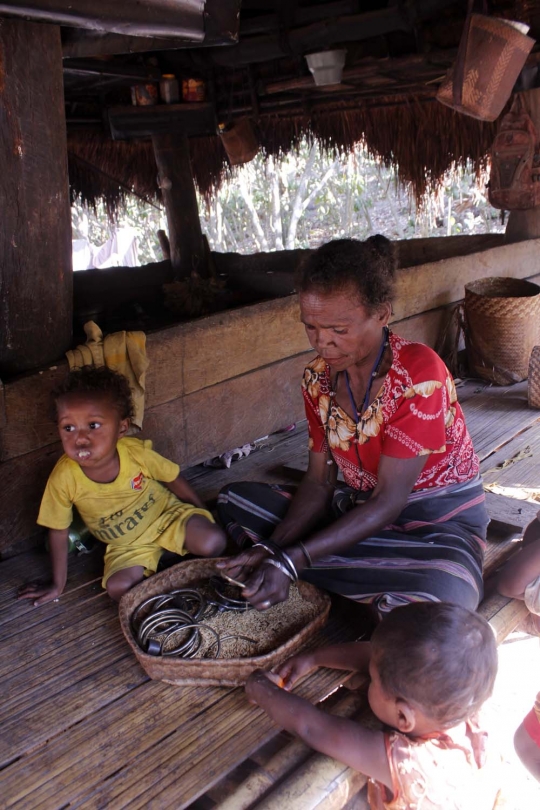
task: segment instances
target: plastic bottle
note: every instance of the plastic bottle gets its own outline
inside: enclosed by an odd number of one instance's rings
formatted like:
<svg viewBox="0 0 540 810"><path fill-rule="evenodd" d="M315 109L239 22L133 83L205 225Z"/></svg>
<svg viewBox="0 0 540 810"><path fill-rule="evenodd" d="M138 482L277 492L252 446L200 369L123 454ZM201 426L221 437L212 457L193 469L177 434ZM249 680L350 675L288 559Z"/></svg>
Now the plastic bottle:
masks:
<svg viewBox="0 0 540 810"><path fill-rule="evenodd" d="M74 508L74 517L68 531L68 553L89 553L92 549L95 543L95 539L82 519ZM46 550L49 551L49 544L47 538L45 545Z"/></svg>

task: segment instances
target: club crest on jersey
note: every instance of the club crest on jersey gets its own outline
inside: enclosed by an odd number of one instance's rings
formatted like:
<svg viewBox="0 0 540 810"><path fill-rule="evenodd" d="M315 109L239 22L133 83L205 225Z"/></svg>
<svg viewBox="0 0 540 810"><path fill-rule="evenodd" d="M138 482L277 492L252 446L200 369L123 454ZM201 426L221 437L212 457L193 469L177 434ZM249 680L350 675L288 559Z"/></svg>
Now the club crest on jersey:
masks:
<svg viewBox="0 0 540 810"><path fill-rule="evenodd" d="M142 490L143 486L144 478L142 471L132 479L131 480L131 488L134 490L138 490L138 491Z"/></svg>

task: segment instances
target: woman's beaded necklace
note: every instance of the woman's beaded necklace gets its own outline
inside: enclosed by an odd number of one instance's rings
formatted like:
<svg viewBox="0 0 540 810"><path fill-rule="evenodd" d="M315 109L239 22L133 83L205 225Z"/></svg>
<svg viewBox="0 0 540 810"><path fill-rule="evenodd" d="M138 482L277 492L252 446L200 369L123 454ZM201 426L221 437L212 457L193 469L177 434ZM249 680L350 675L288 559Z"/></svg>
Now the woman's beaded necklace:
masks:
<svg viewBox="0 0 540 810"><path fill-rule="evenodd" d="M369 403L373 381L377 377L381 367L385 351L389 343L389 329L385 326L383 330L383 339L376 359L371 371L361 411L358 408L351 389L349 375L345 369L345 380L356 424L358 425L362 414L366 411ZM337 375L336 377L336 389L337 387Z"/></svg>
<svg viewBox="0 0 540 810"><path fill-rule="evenodd" d="M361 411L358 408L352 392L348 373L345 370L345 381L352 407L354 418L357 428L362 415L368 407L373 383L374 379L378 376L383 360L386 348L389 344L389 329L386 325L383 329L383 339L376 359L371 371ZM330 392L331 406L333 402L336 394L337 384L340 372L337 372L333 388ZM325 431L328 438L329 421L331 410L330 406L326 422ZM358 450L357 444L355 443L356 450L360 469L362 469L361 461ZM327 462L328 466L334 463L331 457Z"/></svg>

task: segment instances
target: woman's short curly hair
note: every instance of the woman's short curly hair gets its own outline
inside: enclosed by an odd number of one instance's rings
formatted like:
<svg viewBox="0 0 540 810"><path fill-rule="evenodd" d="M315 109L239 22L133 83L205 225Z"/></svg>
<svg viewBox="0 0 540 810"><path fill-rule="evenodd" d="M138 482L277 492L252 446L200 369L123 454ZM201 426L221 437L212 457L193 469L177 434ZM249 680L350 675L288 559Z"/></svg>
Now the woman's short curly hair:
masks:
<svg viewBox="0 0 540 810"><path fill-rule="evenodd" d="M123 375L105 366L100 367L84 366L82 368L70 371L60 385L53 392L55 404L62 398L72 394L94 396L107 398L118 411L121 419L131 419L133 415L133 408L132 393L127 378Z"/></svg>
<svg viewBox="0 0 540 810"><path fill-rule="evenodd" d="M375 235L364 241L349 239L334 240L323 245L308 255L301 264L297 272L296 287L299 292L318 292L323 294L332 294L353 288L357 292L359 300L367 309L372 310L381 304L392 302L397 264L395 245L383 235Z"/></svg>
<svg viewBox="0 0 540 810"><path fill-rule="evenodd" d="M400 697L419 706L426 715L436 721L440 728L449 728L475 715L492 692L497 671L497 649L494 634L488 622L478 614L460 606L447 603L422 602L396 608L382 620L372 635L372 659L376 667L383 690L390 696Z"/></svg>

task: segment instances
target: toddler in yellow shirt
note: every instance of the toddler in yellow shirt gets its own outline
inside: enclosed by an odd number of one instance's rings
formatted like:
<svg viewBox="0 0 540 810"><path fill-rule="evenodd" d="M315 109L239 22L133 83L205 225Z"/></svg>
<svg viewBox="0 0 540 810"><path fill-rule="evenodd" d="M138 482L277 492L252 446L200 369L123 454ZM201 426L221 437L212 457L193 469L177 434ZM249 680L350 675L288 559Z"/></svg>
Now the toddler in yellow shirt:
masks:
<svg viewBox="0 0 540 810"><path fill-rule="evenodd" d="M34 605L40 605L59 597L65 586L67 576L68 534L75 506L92 534L107 545L102 585L115 601L147 575L155 572L164 549L179 554L191 553L200 556L218 556L225 548L226 538L203 503L180 473L179 466L153 451L151 441L126 436L132 414L131 392L126 378L106 367L86 367L70 373L55 394L58 425L64 453L49 476L37 522L49 529L49 546L52 568L52 581L47 584L30 583L19 589L19 598L34 599Z"/></svg>

